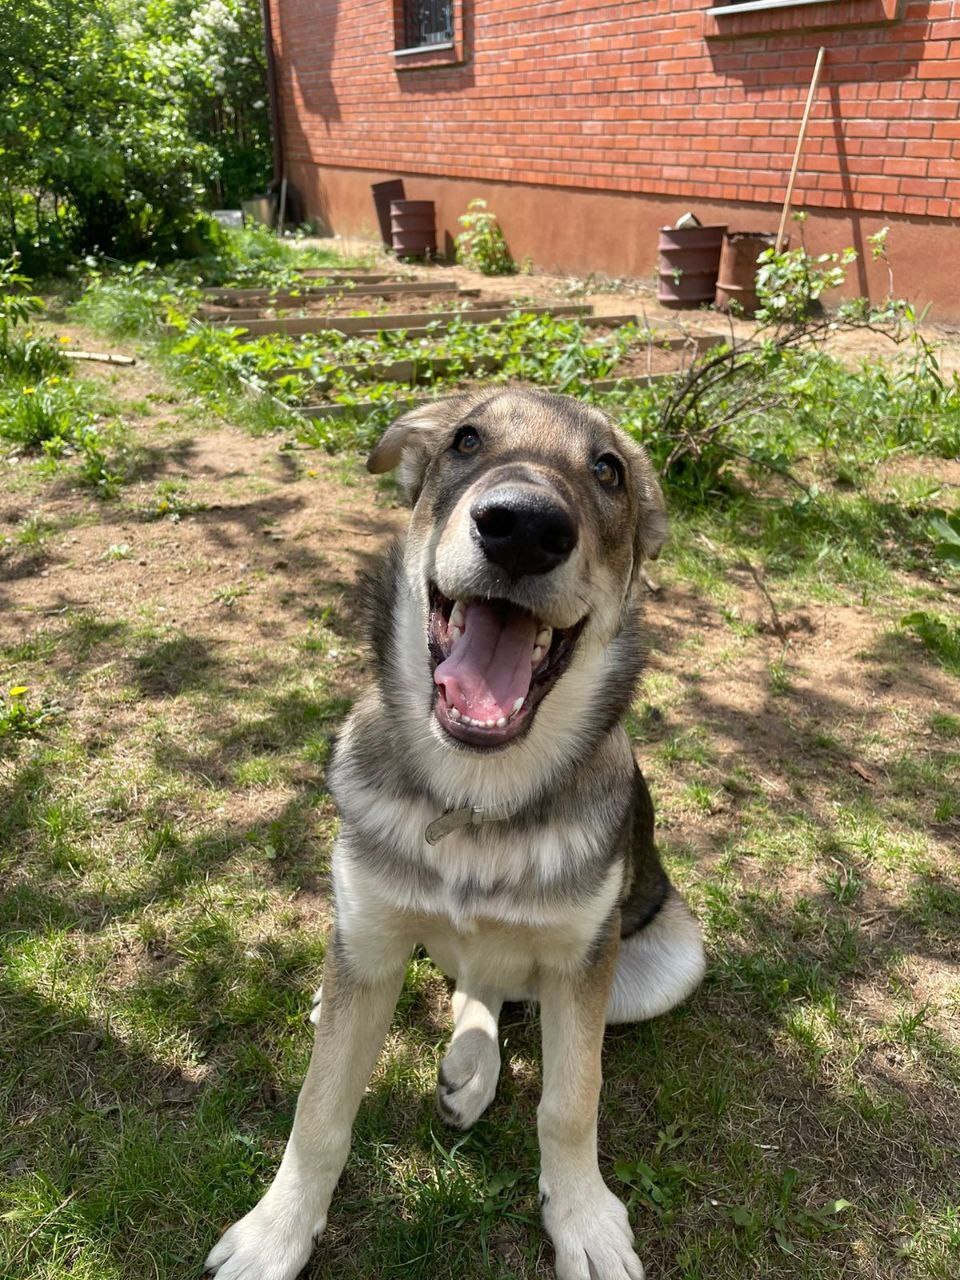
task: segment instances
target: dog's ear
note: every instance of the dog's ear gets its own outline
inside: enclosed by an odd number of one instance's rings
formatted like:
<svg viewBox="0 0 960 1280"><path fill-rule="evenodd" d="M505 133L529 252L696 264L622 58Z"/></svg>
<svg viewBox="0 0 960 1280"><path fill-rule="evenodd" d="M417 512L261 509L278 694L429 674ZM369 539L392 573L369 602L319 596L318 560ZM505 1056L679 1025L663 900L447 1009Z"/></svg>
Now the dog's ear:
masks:
<svg viewBox="0 0 960 1280"><path fill-rule="evenodd" d="M637 504L637 516L635 530L635 562L637 569L644 560L656 560L666 540L668 529L668 518L663 494L654 468L644 448L629 439L629 461L631 477Z"/></svg>
<svg viewBox="0 0 960 1280"><path fill-rule="evenodd" d="M440 441L463 416L477 398L475 394L466 393L437 400L413 409L390 424L368 457L366 465L369 472L379 475L400 467L399 479L409 501L414 503L419 493L427 467Z"/></svg>

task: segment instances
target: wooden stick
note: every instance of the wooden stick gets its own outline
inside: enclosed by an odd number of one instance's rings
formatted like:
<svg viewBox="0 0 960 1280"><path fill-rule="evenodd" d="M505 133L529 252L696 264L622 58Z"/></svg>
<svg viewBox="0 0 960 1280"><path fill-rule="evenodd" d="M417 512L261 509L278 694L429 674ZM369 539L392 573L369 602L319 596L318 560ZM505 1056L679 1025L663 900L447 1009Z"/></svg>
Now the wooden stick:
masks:
<svg viewBox="0 0 960 1280"><path fill-rule="evenodd" d="M801 123L781 216L774 252L780 253L785 235L786 224L790 209L802 149L825 54L825 48L821 46L818 52Z"/></svg>
<svg viewBox="0 0 960 1280"><path fill-rule="evenodd" d="M65 350L61 353L68 359L92 361L125 366L133 365L137 362L134 357L121 354L92 352L77 350Z"/></svg>

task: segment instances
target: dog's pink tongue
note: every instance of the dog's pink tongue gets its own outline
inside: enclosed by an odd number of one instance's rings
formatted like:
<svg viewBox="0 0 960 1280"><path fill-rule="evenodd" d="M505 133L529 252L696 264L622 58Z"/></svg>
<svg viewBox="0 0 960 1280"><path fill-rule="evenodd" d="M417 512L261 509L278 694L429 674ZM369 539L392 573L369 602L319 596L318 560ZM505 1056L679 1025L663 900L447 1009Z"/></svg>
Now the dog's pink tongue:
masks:
<svg viewBox="0 0 960 1280"><path fill-rule="evenodd" d="M531 658L537 634L537 622L531 615L477 601L466 605L465 628L449 655L435 670L434 682L443 689L447 706L454 706L461 714L483 722L509 717L519 699L524 699L528 693L532 677Z"/></svg>

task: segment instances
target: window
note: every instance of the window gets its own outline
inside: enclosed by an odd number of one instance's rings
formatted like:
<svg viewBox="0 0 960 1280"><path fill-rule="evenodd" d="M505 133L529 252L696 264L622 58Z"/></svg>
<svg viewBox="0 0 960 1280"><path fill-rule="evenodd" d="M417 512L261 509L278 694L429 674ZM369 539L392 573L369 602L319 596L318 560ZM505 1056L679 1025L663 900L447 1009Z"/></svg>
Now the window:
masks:
<svg viewBox="0 0 960 1280"><path fill-rule="evenodd" d="M453 0L403 0L403 39L405 48L416 49L437 44L447 44L453 41Z"/></svg>

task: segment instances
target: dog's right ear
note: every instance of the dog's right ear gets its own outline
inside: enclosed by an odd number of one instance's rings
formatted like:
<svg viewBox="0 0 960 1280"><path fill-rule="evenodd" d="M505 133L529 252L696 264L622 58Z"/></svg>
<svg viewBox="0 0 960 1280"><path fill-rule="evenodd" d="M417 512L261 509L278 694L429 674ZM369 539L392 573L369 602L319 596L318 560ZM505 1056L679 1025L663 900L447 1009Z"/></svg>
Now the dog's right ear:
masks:
<svg viewBox="0 0 960 1280"><path fill-rule="evenodd" d="M419 493L427 467L440 441L461 418L477 396L468 393L437 400L417 407L391 423L368 457L366 465L368 471L374 474L383 474L400 466L399 481L409 501L414 504Z"/></svg>

